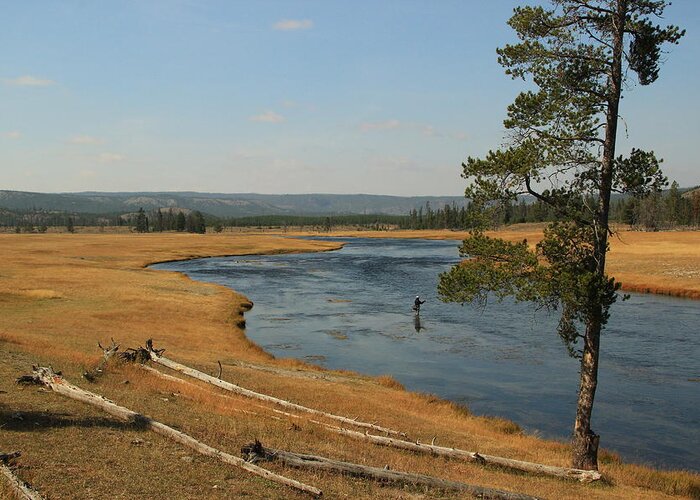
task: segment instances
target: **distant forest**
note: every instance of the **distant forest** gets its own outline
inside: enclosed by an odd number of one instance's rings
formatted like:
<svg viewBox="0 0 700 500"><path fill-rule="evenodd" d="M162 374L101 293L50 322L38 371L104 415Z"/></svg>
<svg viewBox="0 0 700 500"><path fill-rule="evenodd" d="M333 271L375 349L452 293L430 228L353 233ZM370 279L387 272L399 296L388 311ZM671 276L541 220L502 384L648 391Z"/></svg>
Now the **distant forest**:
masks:
<svg viewBox="0 0 700 500"><path fill-rule="evenodd" d="M630 197L619 197L611 203L611 221L630 225L642 230L653 231L685 227L700 227L700 189L688 190L683 194L675 181L669 189L663 192L655 192L642 199ZM412 211L402 227L412 229L468 229L472 226L471 217L471 205L458 209L453 205L434 210L428 205ZM557 220L557 214L552 208L540 201L527 203L525 198L516 203L506 203L494 211L493 227L512 224L538 222L551 222ZM590 199L587 203L592 207L595 203L595 199Z"/></svg>
<svg viewBox="0 0 700 500"><path fill-rule="evenodd" d="M73 213L38 209L24 210L0 209L0 227L13 228L17 232L45 232L50 227L63 227L72 232L76 226L127 226L138 232L178 231L182 232L203 233L208 229L219 233L229 227L281 228L297 228L328 232L337 227L352 227L369 230L404 229L441 229L466 230L472 227L473 216L470 203L459 208L455 203L433 208L428 201L424 206L411 210L407 215L367 214L320 215L263 215L229 218L223 218L196 211L175 208L145 211L142 207L135 213L107 214ZM611 209L611 221L627 224L642 230L654 231L683 227L700 228L700 189L681 191L675 181L669 189L661 193L653 193L642 199L619 197L613 201ZM555 221L557 217L556 213L542 202L522 200L500 206L494 213L492 222L494 227L518 223Z"/></svg>

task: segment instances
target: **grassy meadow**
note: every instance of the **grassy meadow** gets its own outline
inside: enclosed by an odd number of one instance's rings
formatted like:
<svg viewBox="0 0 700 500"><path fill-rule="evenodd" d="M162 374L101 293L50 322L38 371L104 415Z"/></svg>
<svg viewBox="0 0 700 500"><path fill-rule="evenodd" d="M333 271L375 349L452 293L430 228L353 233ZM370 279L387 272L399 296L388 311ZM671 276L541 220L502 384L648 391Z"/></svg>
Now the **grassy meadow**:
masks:
<svg viewBox="0 0 700 500"><path fill-rule="evenodd" d="M428 395L408 392L389 377L373 378L347 372L333 379L303 377L306 371L318 373L321 369L294 360L276 359L246 339L243 314L249 299L224 287L195 282L182 275L144 268L150 263L209 256L334 250L339 243L291 239L272 234L97 234L0 234L0 453L21 450L17 474L49 498L295 498L301 494L203 456L158 435L127 425L93 408L39 388L16 386L15 378L31 371L31 364L51 365L71 382L174 427L212 446L238 456L241 446L257 438L267 446L404 471L428 474L458 481L549 498L691 498L700 496L700 475L688 472L655 470L644 466L623 464L613 453L600 453L605 481L590 485L511 472L372 445L332 433L303 416L292 418L273 412L273 406L225 393L210 386L165 381L134 366L112 363L96 383L88 383L80 374L96 365L102 355L96 344L114 338L123 348L140 346L149 338L171 358L214 375L223 367L222 379L303 405L404 431L413 439L495 455L562 466L569 465L569 446L522 433L515 424L495 417L472 416L466 408ZM610 266L627 287L700 298L700 233L624 233L612 243ZM291 469L264 462L264 467L322 489L327 498L457 498L454 493L415 487L400 487L326 473ZM281 375L233 365L236 360L285 368L300 376ZM504 233L509 238L537 239L537 226ZM401 237L461 237L459 233L422 232ZM0 479L0 498L9 495L6 483ZM377 236L352 231L353 236Z"/></svg>

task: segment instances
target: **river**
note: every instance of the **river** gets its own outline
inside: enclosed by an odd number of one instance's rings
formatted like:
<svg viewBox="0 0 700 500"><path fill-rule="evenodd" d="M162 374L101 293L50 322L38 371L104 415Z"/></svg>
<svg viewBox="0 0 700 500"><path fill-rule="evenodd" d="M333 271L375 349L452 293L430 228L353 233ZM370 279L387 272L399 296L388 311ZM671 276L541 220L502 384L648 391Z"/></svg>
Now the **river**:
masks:
<svg viewBox="0 0 700 500"><path fill-rule="evenodd" d="M578 361L570 357L555 331L557 318L523 303L490 301L485 308L441 303L436 294L437 276L459 260L456 241L351 238L341 251L285 255L214 258L159 264L153 268L184 272L193 279L225 285L247 295L256 305L246 316L248 337L274 356L299 358L331 369L348 369L368 374L390 374L410 390L427 392L467 405L473 413L501 416L513 420L527 431L547 438L568 439L574 420L578 380ZM700 469L700 301L633 293L629 301L615 303L610 321L602 336L600 373L592 426L601 436L601 446L619 453L627 461L667 468ZM410 310L416 294L426 300L418 319Z"/></svg>

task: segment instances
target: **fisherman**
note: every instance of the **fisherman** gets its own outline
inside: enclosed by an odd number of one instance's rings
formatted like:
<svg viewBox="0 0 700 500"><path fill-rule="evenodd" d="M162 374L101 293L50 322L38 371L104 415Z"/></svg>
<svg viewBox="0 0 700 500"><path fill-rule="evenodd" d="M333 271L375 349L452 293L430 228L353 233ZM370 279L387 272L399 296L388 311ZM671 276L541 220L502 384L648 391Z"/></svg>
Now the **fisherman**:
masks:
<svg viewBox="0 0 700 500"><path fill-rule="evenodd" d="M417 295L414 302L413 310L417 313L421 312L420 311L421 304L424 304L425 302L426 301L421 301L420 296Z"/></svg>

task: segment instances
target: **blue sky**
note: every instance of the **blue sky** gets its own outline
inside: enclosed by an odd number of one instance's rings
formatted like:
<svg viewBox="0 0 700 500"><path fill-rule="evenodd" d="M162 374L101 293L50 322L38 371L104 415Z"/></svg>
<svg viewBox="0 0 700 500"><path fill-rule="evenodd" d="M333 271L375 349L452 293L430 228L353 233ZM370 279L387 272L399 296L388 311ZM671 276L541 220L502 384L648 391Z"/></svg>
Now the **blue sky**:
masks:
<svg viewBox="0 0 700 500"><path fill-rule="evenodd" d="M361 193L407 195L462 195L464 188L460 164L466 156L479 156L502 144L505 108L524 87L522 82L509 80L496 60L495 48L515 40L506 22L517 0L233 1L144 0L132 1L7 1L0 6L0 188L48 192L83 191L178 191L290 193ZM688 29L685 39L667 55L659 81L650 87L633 86L624 98L621 111L628 129L622 128L620 154L634 146L655 150L664 160L665 173L683 186L700 184L696 146L700 133L700 1L678 0L668 9L665 21Z"/></svg>

